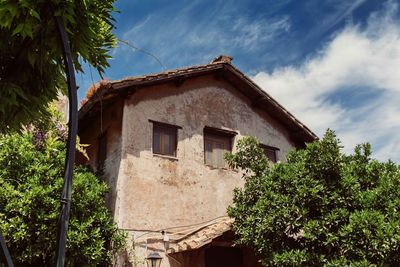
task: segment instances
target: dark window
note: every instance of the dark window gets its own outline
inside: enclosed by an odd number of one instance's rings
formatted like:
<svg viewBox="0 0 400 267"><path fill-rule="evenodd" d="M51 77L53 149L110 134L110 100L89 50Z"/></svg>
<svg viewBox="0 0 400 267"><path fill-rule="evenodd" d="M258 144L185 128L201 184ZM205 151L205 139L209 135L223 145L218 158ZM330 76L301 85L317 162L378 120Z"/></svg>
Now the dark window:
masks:
<svg viewBox="0 0 400 267"><path fill-rule="evenodd" d="M227 247L223 247L211 246L205 250L205 266L208 267L243 267L243 254L241 248Z"/></svg>
<svg viewBox="0 0 400 267"><path fill-rule="evenodd" d="M153 122L153 153L156 154L175 156L176 156L177 138L177 128L176 126L164 124Z"/></svg>
<svg viewBox="0 0 400 267"><path fill-rule="evenodd" d="M278 162L277 161L277 151L279 151L279 149L275 147L265 145L261 144L261 148L263 149L265 155L268 159L270 161L274 163Z"/></svg>
<svg viewBox="0 0 400 267"><path fill-rule="evenodd" d="M220 168L227 167L227 164L224 158L225 153L231 152L231 142L233 137L235 133L206 127L204 130L204 154L205 164L213 167Z"/></svg>
<svg viewBox="0 0 400 267"><path fill-rule="evenodd" d="M97 168L100 169L98 170L103 169L105 160L106 160L107 154L107 132L103 132L98 138L98 145L97 164Z"/></svg>

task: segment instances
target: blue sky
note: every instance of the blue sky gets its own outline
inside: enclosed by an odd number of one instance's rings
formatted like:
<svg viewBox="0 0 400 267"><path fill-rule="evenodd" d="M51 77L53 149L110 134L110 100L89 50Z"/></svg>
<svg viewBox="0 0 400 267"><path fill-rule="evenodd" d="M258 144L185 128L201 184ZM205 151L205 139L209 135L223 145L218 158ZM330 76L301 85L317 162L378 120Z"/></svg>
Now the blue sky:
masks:
<svg viewBox="0 0 400 267"><path fill-rule="evenodd" d="M382 160L392 159L400 163L400 93L400 0L311 0L203 1L119 1L115 4L120 13L115 13L117 37L157 57L161 63L147 54L122 44L113 50L110 68L106 70L105 77L111 80L197 64L206 64L219 54L227 54L234 57L233 63L321 137L327 127L336 130L348 153L360 142L369 142L373 144L374 156ZM77 80L80 87L79 94L81 99L92 82L99 79L98 75L87 67L84 75L78 73Z"/></svg>

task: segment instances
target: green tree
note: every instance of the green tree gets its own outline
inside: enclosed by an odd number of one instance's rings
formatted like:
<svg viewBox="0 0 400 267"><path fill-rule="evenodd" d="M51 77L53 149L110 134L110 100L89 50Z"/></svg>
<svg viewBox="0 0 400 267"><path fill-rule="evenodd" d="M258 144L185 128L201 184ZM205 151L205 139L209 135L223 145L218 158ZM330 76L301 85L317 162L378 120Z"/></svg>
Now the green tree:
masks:
<svg viewBox="0 0 400 267"><path fill-rule="evenodd" d="M53 266L55 261L57 228L60 206L60 197L63 184L63 172L65 156L65 145L66 131L64 125L55 120L51 124L46 123L32 127L21 134L11 134L0 137L0 229L6 240L16 266ZM107 185L86 168L80 167L75 169L71 214L69 226L66 262L66 266L90 266L107 265L112 260L112 255L123 248L125 240L125 234L118 230L110 213L105 206L104 195L108 189Z"/></svg>
<svg viewBox="0 0 400 267"><path fill-rule="evenodd" d="M20 129L24 125L36 119L51 116L47 111L47 105L57 97L58 92L62 92L66 89L65 80L65 74L61 42L59 38L54 16L61 17L69 36L72 56L74 65L77 71L82 71L81 63L85 62L91 65L101 73L108 65L107 61L109 57L108 52L116 44L116 37L112 34L113 22L112 14L114 0L67 0L63 1L57 0L0 0L0 132L6 132L11 130Z"/></svg>
<svg viewBox="0 0 400 267"><path fill-rule="evenodd" d="M240 141L238 145L238 153L226 156L231 166L244 170L245 187L241 189L235 189L234 202L228 209L228 214L235 219L233 228L238 237L238 242L253 247L260 256L264 266L400 266L400 167L391 161L380 162L371 158L371 146L367 144L357 146L353 155L346 155L341 152L340 142L333 131L328 130L322 140L307 145L305 149L290 152L287 158L287 163L279 163L269 166L256 140L250 137Z"/></svg>

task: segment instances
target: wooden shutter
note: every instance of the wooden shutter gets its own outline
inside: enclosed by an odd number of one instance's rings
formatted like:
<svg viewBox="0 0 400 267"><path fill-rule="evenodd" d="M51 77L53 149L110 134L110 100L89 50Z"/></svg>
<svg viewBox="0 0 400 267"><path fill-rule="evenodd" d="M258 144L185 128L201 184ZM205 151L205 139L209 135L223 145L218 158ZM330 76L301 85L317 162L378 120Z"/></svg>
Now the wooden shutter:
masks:
<svg viewBox="0 0 400 267"><path fill-rule="evenodd" d="M177 128L176 128L172 126L170 127L165 125L157 124L153 123L153 153L158 154L174 156L176 156L177 136Z"/></svg>
<svg viewBox="0 0 400 267"><path fill-rule="evenodd" d="M227 164L224 158L225 153L231 152L231 141L232 137L230 136L219 134L213 134L205 130L204 135L204 152L205 164L213 167L220 168L227 167Z"/></svg>

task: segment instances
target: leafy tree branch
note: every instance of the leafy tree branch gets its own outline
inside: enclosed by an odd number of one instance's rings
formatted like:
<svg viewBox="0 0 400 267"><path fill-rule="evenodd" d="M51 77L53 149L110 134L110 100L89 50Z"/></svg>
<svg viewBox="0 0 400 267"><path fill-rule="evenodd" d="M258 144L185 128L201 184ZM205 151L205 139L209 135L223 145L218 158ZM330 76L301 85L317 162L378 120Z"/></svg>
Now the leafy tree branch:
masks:
<svg viewBox="0 0 400 267"><path fill-rule="evenodd" d="M21 134L12 134L0 136L0 230L7 241L15 266L54 266L56 250L57 223L59 216L60 204L59 200L62 190L65 153L66 126L56 118L46 122L41 121L34 125L29 127ZM112 256L123 248L125 244L125 234L117 229L110 213L106 207L104 197L108 190L107 185L86 168L79 167L75 169L70 222L69 226L66 262L66 266L90 266L107 265L111 263Z"/></svg>
<svg viewBox="0 0 400 267"><path fill-rule="evenodd" d="M235 190L233 203L228 210L228 214L235 219L233 228L238 237L238 243L252 246L261 258L264 266L400 266L400 214L398 210L400 202L400 167L391 161L380 162L371 158L371 145L363 144L356 147L354 154L346 155L341 150L340 142L333 131L328 130L322 140L307 145L306 149L293 151L288 155L286 163L278 163L268 168L264 154L258 147L258 141L251 137L241 140L238 145L238 153L226 156L231 166L244 169L245 188Z"/></svg>
<svg viewBox="0 0 400 267"><path fill-rule="evenodd" d="M108 52L116 43L116 39L112 32L114 20L111 13L115 11L113 6L114 0L70 0L66 1L52 0L38 0L34 1L24 0L17 1L9 0L0 0L0 7L0 67L0 132L8 132L14 130L20 130L22 126L38 118L49 117L47 106L51 101L57 98L57 93L65 91L65 73L62 52L62 47L57 32L54 16L61 17L69 36L74 65L77 71L82 71L81 61L86 62L96 68L102 74L109 58Z"/></svg>

